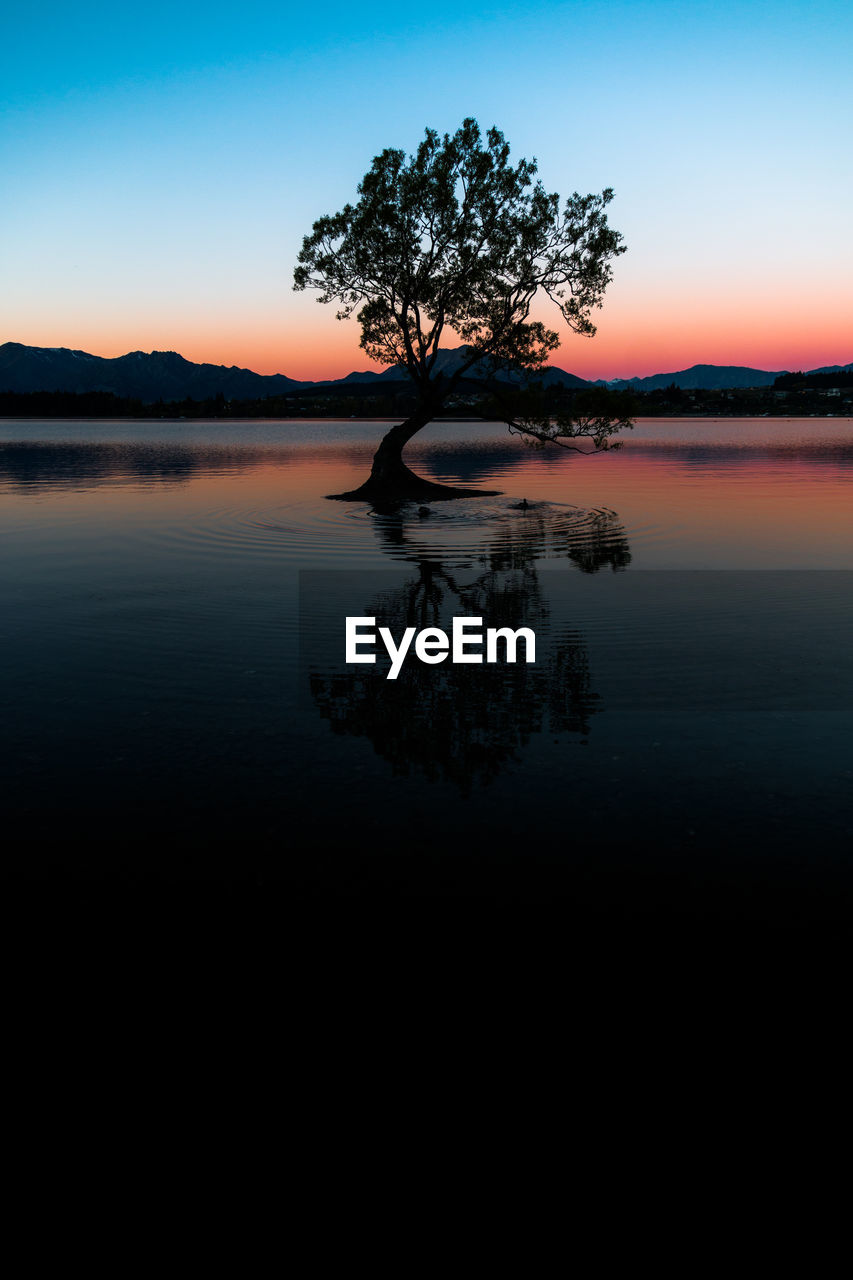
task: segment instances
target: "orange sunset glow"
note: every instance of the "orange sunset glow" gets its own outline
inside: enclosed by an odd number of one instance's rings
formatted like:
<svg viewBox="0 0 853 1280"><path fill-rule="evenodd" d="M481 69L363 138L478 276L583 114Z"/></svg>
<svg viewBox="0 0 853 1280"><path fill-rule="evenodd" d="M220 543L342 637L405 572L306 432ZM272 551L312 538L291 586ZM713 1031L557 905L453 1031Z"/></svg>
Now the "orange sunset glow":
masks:
<svg viewBox="0 0 853 1280"><path fill-rule="evenodd" d="M592 338L581 338L562 329L562 342L550 363L588 380L641 376L684 369L696 364L740 365L769 370L801 370L853 360L853 301L839 289L828 305L802 303L794 322L781 297L747 298L733 312L721 308L679 313L673 299L661 299L655 310L613 289L613 296L597 319L598 333ZM165 318L141 315L106 328L99 319L78 313L73 328L70 321L33 322L17 325L14 340L34 345L71 347L106 357L116 357L133 350L175 350L190 361L248 368L263 374L281 373L298 380L336 379L358 370L375 369L360 347L358 321L337 322L332 308L318 306L312 298L288 300L276 311L199 320L174 314ZM554 311L540 306L536 316L558 329ZM457 345L452 333L442 345Z"/></svg>

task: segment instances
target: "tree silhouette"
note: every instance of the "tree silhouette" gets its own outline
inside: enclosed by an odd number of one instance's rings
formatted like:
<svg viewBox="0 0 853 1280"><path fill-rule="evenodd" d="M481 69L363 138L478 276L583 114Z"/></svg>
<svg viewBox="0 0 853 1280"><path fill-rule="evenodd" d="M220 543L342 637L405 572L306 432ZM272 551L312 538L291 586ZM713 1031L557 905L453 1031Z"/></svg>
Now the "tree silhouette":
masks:
<svg viewBox="0 0 853 1280"><path fill-rule="evenodd" d="M509 146L498 129L489 128L484 141L476 120L468 118L453 136L428 129L415 154L407 159L402 150L386 149L376 159L358 187L359 201L315 222L311 235L305 237L294 274L294 289L319 289L321 302L336 302L338 320L356 313L362 329L361 345L371 359L405 368L417 396L417 407L405 422L391 428L378 447L369 480L359 489L337 497L376 500L462 496L472 492L436 485L415 475L402 461L402 450L470 376L483 377L498 394L497 374L503 371L533 379L559 344L559 334L529 316L537 295L547 294L572 332L589 336L596 333L592 318L612 277L611 260L624 251L621 235L608 226L606 212L613 190L569 197L563 204L536 179L536 160L509 161ZM595 451L610 447L610 436L631 423L622 401L609 403L603 390L593 411L552 415L535 392L496 400L497 414L513 429L539 444L587 440ZM463 358L450 374L440 368L439 343L451 331L463 342Z"/></svg>

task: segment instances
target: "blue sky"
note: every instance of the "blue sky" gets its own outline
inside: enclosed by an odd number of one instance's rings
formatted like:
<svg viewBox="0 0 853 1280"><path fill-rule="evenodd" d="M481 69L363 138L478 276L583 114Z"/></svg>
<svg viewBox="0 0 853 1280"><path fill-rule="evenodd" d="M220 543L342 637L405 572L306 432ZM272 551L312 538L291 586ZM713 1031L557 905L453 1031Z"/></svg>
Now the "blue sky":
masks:
<svg viewBox="0 0 853 1280"><path fill-rule="evenodd" d="M459 6L441 2L401 13L380 5L162 4L119 6L84 3L14 5L0 50L2 205L0 209L0 340L80 347L110 356L131 349L177 349L189 357L319 378L366 366L356 330L290 287L295 255L314 218L346 203L373 155L387 145L414 149L426 125L451 131L468 115L502 128L517 155L537 156L545 186L563 193L615 187L611 219L628 241L592 342L568 336L555 362L590 376L630 375L707 360L785 368L853 360L853 249L849 232L853 193L848 139L853 112L849 51L853 44L853 7L848 3L545 3Z"/></svg>

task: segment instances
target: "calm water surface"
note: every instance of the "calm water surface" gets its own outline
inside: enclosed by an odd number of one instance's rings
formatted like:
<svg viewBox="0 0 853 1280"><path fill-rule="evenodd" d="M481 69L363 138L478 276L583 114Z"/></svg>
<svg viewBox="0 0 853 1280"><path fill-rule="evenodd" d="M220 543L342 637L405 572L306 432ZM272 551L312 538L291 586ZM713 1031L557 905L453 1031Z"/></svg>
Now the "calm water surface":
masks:
<svg viewBox="0 0 853 1280"><path fill-rule="evenodd" d="M360 482L385 424L374 422L0 422L0 525L2 529L3 769L7 872L29 876L218 877L281 882L293 893L404 891L561 897L579 913L612 910L710 912L730 901L783 921L817 902L844 914L850 905L853 696L853 421L840 419L643 420L620 452L594 457L531 451L497 424L445 423L431 426L406 453L417 470L444 482L502 490L501 496L381 512L325 499ZM342 669L342 626L346 613L381 615L397 625L444 623L456 612L533 627L541 644L536 667L428 668L410 662L396 683Z"/></svg>

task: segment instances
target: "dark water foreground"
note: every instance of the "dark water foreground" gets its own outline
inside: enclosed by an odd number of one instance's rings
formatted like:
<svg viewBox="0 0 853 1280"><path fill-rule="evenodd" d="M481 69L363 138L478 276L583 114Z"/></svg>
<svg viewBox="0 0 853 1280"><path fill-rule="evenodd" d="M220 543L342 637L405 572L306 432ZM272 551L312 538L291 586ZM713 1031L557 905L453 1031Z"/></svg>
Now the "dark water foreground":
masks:
<svg viewBox="0 0 853 1280"><path fill-rule="evenodd" d="M2 761L5 875L51 881L235 881L295 900L455 899L482 904L559 903L567 921L760 919L790 927L815 919L853 919L853 516L853 425L842 420L787 423L647 423L620 454L586 460L530 454L495 427L441 425L420 449L417 467L441 481L502 489L506 496L382 512L324 501L362 476L378 426L369 424L3 424L0 463L2 514ZM345 615L373 615L399 633L405 625L449 625L454 613L536 630L536 666L426 667L411 657L394 683L381 670L342 665Z"/></svg>

